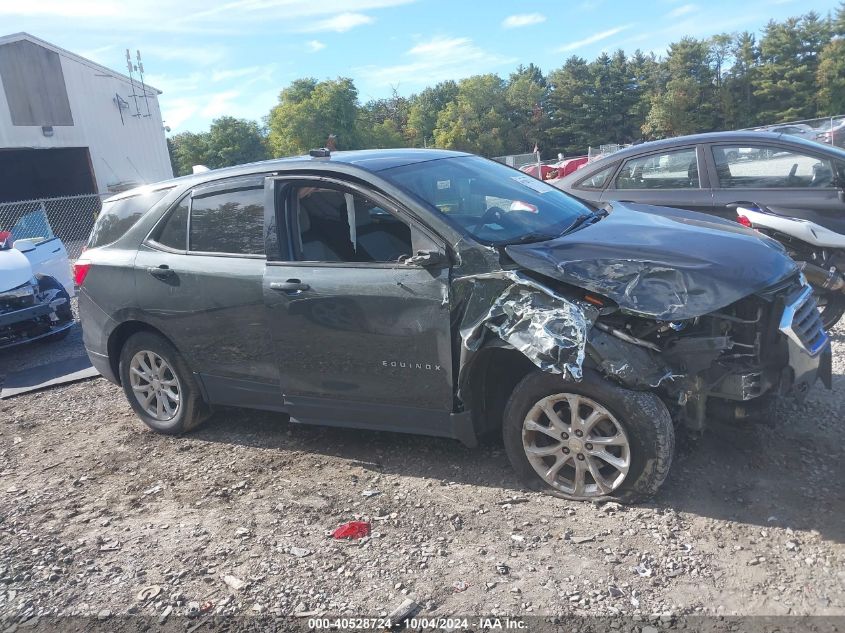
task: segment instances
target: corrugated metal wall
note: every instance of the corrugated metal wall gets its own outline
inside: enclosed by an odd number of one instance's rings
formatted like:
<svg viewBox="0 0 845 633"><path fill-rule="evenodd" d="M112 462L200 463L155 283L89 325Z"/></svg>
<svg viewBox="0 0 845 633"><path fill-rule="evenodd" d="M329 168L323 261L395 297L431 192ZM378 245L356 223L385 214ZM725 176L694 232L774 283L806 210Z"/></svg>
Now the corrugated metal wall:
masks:
<svg viewBox="0 0 845 633"><path fill-rule="evenodd" d="M84 63L70 56L59 54L73 125L57 126L43 130L41 126L14 126L4 84L0 94L0 149L28 147L35 148L87 147L99 192L104 193L132 183L149 183L173 177L157 97L149 88L146 101L137 98L139 114L129 81L115 74L104 73L101 67ZM120 109L117 104L122 101L129 104L129 109ZM134 91L139 95L143 95L139 84Z"/></svg>

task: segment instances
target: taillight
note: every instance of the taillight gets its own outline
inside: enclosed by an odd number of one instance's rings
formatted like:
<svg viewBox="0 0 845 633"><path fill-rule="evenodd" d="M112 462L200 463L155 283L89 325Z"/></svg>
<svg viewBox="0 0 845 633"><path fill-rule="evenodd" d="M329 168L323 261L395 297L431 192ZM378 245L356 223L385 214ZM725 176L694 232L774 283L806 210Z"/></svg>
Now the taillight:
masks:
<svg viewBox="0 0 845 633"><path fill-rule="evenodd" d="M753 228L752 222L745 216L743 215L738 215L737 220L737 222L744 226L748 228Z"/></svg>
<svg viewBox="0 0 845 633"><path fill-rule="evenodd" d="M91 262L84 260L77 260L73 265L74 282L77 287L81 287L91 267Z"/></svg>

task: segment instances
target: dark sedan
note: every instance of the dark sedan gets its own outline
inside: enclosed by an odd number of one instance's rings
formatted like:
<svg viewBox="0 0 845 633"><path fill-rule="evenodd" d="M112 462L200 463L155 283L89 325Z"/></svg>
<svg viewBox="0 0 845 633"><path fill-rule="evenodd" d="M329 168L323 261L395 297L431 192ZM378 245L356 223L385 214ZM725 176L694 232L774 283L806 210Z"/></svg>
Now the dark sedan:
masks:
<svg viewBox="0 0 845 633"><path fill-rule="evenodd" d="M636 145L609 155L552 184L577 197L592 203L612 201L631 201L693 210L735 219L734 204L748 202L764 205L777 213L806 219L840 233L845 233L845 151L789 135L760 132L718 132L680 137Z"/></svg>

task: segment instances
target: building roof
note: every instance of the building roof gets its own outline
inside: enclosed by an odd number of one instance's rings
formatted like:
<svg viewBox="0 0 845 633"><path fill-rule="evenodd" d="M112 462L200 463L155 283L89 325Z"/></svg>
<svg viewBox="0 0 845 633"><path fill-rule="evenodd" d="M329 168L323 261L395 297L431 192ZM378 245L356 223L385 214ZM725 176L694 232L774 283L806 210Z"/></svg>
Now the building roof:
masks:
<svg viewBox="0 0 845 633"><path fill-rule="evenodd" d="M52 51L62 56L82 64L128 83L141 84L139 79L131 79L127 76L79 55L50 43L25 32L19 32L0 37L0 45L21 41L27 41ZM145 87L157 94L162 94L162 91L145 83Z"/></svg>

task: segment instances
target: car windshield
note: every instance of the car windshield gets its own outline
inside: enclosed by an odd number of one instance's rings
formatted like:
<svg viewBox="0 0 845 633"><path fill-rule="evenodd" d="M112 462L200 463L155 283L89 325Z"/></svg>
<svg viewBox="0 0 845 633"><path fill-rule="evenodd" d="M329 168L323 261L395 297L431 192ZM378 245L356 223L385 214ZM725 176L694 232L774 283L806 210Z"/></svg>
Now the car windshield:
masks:
<svg viewBox="0 0 845 633"><path fill-rule="evenodd" d="M380 173L388 180L417 196L436 209L456 227L484 244L501 245L519 242L539 241L559 236L591 213L590 208L559 190L539 180L499 163L474 156L462 156L406 165L385 170Z"/></svg>

